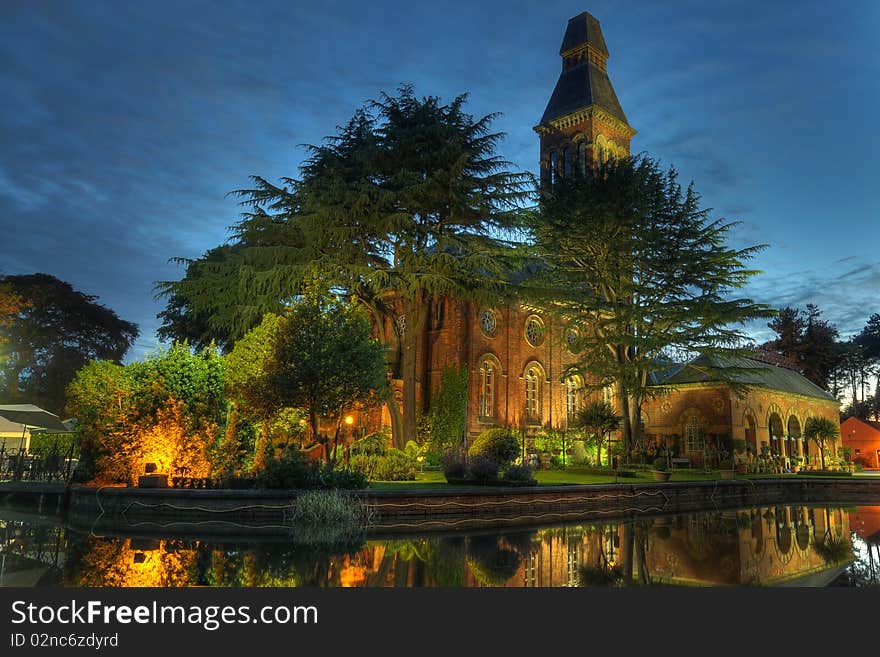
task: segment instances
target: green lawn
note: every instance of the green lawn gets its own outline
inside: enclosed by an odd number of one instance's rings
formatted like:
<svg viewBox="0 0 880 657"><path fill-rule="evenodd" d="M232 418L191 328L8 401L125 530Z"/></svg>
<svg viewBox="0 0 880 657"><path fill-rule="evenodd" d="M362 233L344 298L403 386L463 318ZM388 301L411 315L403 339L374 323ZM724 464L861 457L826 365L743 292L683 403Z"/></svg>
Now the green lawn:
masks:
<svg viewBox="0 0 880 657"><path fill-rule="evenodd" d="M540 485L563 485L604 484L616 482L614 476L604 475L575 473L562 470L545 470L534 473ZM375 481L370 483L369 488L376 490L395 490L443 488L449 487L441 471L418 473L415 481ZM702 481L720 479L719 473L707 473L690 470L673 472L671 481ZM653 480L648 472L639 472L636 477L620 477L616 481L620 483L644 483ZM457 489L470 488L487 489L484 487L468 487L458 486Z"/></svg>

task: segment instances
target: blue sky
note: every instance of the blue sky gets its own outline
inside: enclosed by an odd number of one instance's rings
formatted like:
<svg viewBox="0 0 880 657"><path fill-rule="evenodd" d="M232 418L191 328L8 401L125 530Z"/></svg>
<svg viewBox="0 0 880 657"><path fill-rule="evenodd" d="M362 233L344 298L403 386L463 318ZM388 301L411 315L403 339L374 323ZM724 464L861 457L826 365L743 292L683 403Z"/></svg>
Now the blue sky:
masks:
<svg viewBox="0 0 880 657"><path fill-rule="evenodd" d="M755 265L765 271L746 292L777 307L815 302L845 335L859 330L871 313L880 312L880 218L873 193L880 182L876 117L880 116L880 61L876 49L880 4L874 0L776 2L712 1L443 2L200 2L58 2L3 0L0 9L0 273L46 272L68 281L142 327L134 358L153 348L161 303L153 299L153 283L183 275L169 257L196 257L224 240L240 209L226 193L246 186L252 173L271 179L296 174L304 143L318 143L367 99L411 81L419 94L450 98L467 91L472 114L503 113L494 126L508 135L500 151L519 168L537 172L538 142L533 131L561 70L558 50L568 18L588 10L600 20L610 52L609 74L636 135L631 146L677 166L684 181L692 180L715 215L743 221L733 238L738 245L769 243Z"/></svg>

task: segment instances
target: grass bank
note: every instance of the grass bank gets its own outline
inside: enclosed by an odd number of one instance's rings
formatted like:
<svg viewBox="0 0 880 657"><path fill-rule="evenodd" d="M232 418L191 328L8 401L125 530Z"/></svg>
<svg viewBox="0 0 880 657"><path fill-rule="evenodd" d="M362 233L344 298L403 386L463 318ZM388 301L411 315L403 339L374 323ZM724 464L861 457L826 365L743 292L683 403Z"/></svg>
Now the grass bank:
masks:
<svg viewBox="0 0 880 657"><path fill-rule="evenodd" d="M563 470L542 470L535 473L539 486L580 485L619 483L642 483L653 481L649 471L637 471L635 477L618 478L608 475L575 473ZM418 472L415 481L376 481L370 483L369 490L421 490L454 488L446 482L442 472ZM674 482L701 481L710 481L722 479L718 472L707 472L696 470L683 469L673 472L670 480ZM760 475L737 475L737 479L805 479L794 474L762 474ZM848 477L840 477L840 479L858 479L865 478L880 479L880 472ZM472 489L485 490L485 487L475 486L455 486L456 489Z"/></svg>

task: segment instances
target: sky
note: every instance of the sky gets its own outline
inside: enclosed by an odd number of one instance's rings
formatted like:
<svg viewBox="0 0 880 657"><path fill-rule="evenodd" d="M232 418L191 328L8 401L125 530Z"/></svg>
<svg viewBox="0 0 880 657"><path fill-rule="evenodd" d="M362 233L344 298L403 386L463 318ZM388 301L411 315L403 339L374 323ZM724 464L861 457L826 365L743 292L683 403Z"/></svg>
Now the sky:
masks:
<svg viewBox="0 0 880 657"><path fill-rule="evenodd" d="M411 82L417 93L449 100L467 91L472 115L501 112L493 126L507 135L498 150L518 169L537 173L538 140L534 130L562 68L558 52L568 19L586 10L599 19L611 55L607 70L631 125L638 131L631 146L677 168L683 182L692 181L714 216L742 222L731 238L736 246L768 244L753 264L761 271L744 293L775 308L815 303L845 336L860 330L870 315L880 310L880 214L874 195L880 183L876 119L880 114L880 57L876 52L880 7L876 0L739 1L643 0L374 2L342 1L84 1L1 0L0 5L0 274L48 273L67 281L141 327L130 360L156 348L161 302L153 296L156 281L180 279L184 272L170 258L194 258L224 242L242 210L228 192L247 187L251 174L272 180L297 175L304 144L320 142L367 100ZM749 327L759 341L771 337L765 326Z"/></svg>

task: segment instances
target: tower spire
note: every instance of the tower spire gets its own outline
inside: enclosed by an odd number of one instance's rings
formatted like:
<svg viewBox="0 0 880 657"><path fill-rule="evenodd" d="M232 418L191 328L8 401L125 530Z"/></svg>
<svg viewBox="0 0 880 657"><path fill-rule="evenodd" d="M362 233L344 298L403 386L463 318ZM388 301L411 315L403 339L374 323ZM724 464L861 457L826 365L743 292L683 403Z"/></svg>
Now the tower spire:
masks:
<svg viewBox="0 0 880 657"><path fill-rule="evenodd" d="M628 155L630 139L636 132L628 122L607 73L608 49L598 20L586 11L569 20L559 52L562 59L562 70L536 131L540 136L542 177L552 179L556 175L564 175L578 165L594 164L608 158Z"/></svg>

